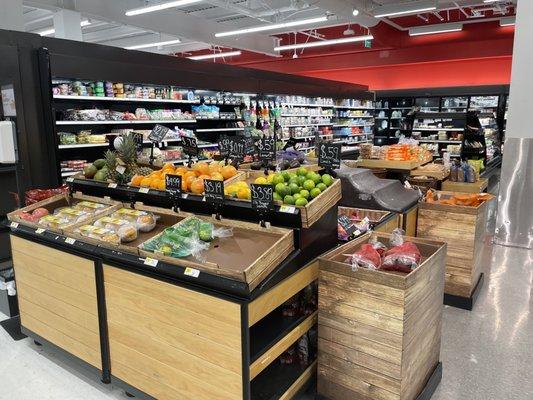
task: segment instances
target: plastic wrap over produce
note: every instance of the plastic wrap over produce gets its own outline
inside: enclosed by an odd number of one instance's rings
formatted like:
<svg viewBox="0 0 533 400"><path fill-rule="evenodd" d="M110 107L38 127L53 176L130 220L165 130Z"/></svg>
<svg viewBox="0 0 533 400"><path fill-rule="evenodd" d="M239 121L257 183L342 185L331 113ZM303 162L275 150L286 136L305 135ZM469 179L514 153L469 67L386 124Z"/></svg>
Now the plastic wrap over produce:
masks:
<svg viewBox="0 0 533 400"><path fill-rule="evenodd" d="M11 281L7 282L0 281L0 290L7 290L8 297L9 296L15 296L16 294L16 286L15 281Z"/></svg>

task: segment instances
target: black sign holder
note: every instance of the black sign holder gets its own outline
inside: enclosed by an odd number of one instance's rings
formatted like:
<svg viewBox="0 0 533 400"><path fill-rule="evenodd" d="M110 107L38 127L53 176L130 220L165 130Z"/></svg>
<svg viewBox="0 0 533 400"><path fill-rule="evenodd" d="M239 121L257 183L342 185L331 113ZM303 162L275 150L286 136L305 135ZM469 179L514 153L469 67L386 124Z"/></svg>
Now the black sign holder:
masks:
<svg viewBox="0 0 533 400"><path fill-rule="evenodd" d="M273 195L274 189L272 185L266 184L251 184L251 196L252 208L258 213L260 220L260 227L267 227L266 219L266 215L270 212L274 210L274 204Z"/></svg>
<svg viewBox="0 0 533 400"><path fill-rule="evenodd" d="M263 136L260 141L259 154L259 159L261 160L265 175L268 175L269 172L268 167L270 161L275 161L276 157L276 135L275 132L273 136Z"/></svg>
<svg viewBox="0 0 533 400"><path fill-rule="evenodd" d="M335 176L334 169L340 168L341 160L341 150L342 148L340 143L334 143L325 141L321 141L318 146L318 162L319 166L324 168L329 175Z"/></svg>
<svg viewBox="0 0 533 400"><path fill-rule="evenodd" d="M182 136L181 139L182 148L184 153L188 155L188 160L187 164L190 169L192 165L192 158L194 157L198 157L199 152L197 139L194 137L186 136Z"/></svg>
<svg viewBox="0 0 533 400"><path fill-rule="evenodd" d="M165 177L166 190L169 195L171 199L172 205L172 210L177 213L178 213L180 209L179 204L182 197L181 195L182 187L182 176L178 175L167 174Z"/></svg>
<svg viewBox="0 0 533 400"><path fill-rule="evenodd" d="M159 124L156 124L153 128L151 132L148 137L148 139L152 142L150 156L150 162L149 160L150 165L153 165L155 159L154 154L155 143L161 143L171 129Z"/></svg>
<svg viewBox="0 0 533 400"><path fill-rule="evenodd" d="M220 221L221 217L221 213L224 202L224 185L223 181L206 179L204 181L204 195L206 202L210 203L213 207L215 212L215 218Z"/></svg>

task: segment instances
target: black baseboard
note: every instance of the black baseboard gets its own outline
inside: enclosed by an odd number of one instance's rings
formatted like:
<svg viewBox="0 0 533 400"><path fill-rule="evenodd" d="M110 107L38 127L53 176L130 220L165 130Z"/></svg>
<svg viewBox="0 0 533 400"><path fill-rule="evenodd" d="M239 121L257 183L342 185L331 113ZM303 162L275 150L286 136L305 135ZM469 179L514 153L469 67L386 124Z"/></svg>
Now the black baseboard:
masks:
<svg viewBox="0 0 533 400"><path fill-rule="evenodd" d="M465 297L449 294L444 293L444 305L448 305L454 307L470 311L472 310L483 285L484 281L484 275L482 272L478 281L470 297Z"/></svg>
<svg viewBox="0 0 533 400"><path fill-rule="evenodd" d="M18 341L23 339L27 337L21 330L20 320L20 316L16 316L9 319L4 320L0 322L0 326L9 334L14 341Z"/></svg>

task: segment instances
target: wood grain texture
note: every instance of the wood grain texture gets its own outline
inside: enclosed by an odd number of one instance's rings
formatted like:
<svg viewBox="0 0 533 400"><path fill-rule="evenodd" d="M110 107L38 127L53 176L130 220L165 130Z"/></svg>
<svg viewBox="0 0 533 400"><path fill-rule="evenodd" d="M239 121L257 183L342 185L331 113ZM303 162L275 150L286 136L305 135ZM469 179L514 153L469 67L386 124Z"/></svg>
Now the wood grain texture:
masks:
<svg viewBox="0 0 533 400"><path fill-rule="evenodd" d="M291 400L295 398L295 397L302 388L312 377L316 375L317 361L315 360L297 379L278 400Z"/></svg>
<svg viewBox="0 0 533 400"><path fill-rule="evenodd" d="M379 399L415 400L439 360L446 244L415 238L408 239L416 244L421 252L423 262L409 274L403 274L362 269L353 270L345 261L345 254L350 254L373 237L387 244L390 234L372 233L348 243L320 258L319 285L319 318L318 393L332 400L356 399L360 400Z"/></svg>
<svg viewBox="0 0 533 400"><path fill-rule="evenodd" d="M335 179L333 184L311 201L305 207L297 207L300 211L302 219L302 227L309 228L324 215L327 211L333 207L340 201L342 194L341 184L339 179Z"/></svg>
<svg viewBox="0 0 533 400"><path fill-rule="evenodd" d="M136 387L157 398L212 399L237 399L242 397L242 369L240 308L238 304L175 286L113 267L104 265L104 276L109 330L112 374L129 384Z"/></svg>
<svg viewBox="0 0 533 400"><path fill-rule="evenodd" d="M464 182L453 182L446 179L442 184L442 190L445 191L458 192L475 193L479 193L484 191L488 186L488 179L482 178L476 182L472 183Z"/></svg>

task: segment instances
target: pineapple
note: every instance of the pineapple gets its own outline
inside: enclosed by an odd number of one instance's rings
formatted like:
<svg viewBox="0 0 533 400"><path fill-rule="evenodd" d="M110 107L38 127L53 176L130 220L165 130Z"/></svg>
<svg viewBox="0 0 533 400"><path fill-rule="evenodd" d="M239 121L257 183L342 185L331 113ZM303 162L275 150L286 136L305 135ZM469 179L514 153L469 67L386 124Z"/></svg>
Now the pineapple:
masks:
<svg viewBox="0 0 533 400"><path fill-rule="evenodd" d="M128 133L122 137L122 141L120 146L117 150L118 156L123 163L126 168L126 171L130 173L137 167L137 146L132 133Z"/></svg>
<svg viewBox="0 0 533 400"><path fill-rule="evenodd" d="M105 164L106 170L107 168L107 173L106 180L111 180L115 182L116 182L116 175L118 175L118 172L116 171L117 161L117 154L111 150L107 150L104 154Z"/></svg>

